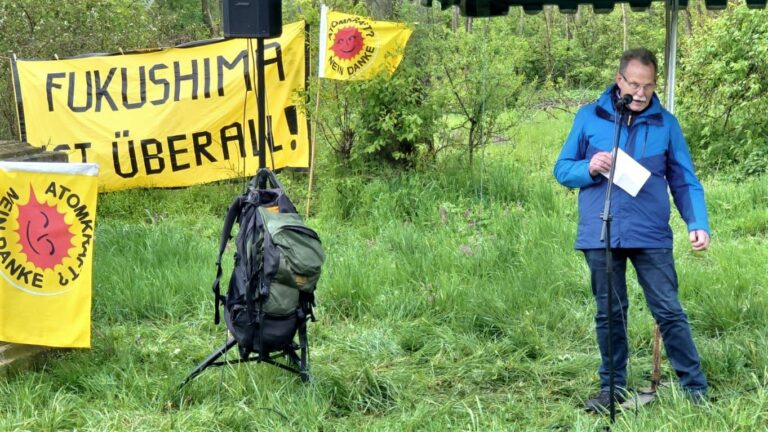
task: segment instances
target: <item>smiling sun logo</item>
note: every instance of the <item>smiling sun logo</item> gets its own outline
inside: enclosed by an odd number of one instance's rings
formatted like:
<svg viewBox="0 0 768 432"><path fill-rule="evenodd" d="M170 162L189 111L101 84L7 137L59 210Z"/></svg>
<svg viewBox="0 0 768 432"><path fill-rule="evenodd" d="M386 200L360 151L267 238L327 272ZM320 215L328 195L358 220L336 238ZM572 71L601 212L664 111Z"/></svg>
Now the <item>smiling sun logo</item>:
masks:
<svg viewBox="0 0 768 432"><path fill-rule="evenodd" d="M360 31L354 26L351 26L340 29L335 35L334 41L332 49L337 58L347 60L352 58L359 54L362 50L364 45L363 37Z"/></svg>
<svg viewBox="0 0 768 432"><path fill-rule="evenodd" d="M56 207L47 204L38 200L32 188L30 186L30 197L28 203L18 206L18 228L17 233L20 239L21 251L26 255L28 262L44 270L52 269L63 262L73 246L73 235L69 232L70 225L65 222L65 214L59 212Z"/></svg>

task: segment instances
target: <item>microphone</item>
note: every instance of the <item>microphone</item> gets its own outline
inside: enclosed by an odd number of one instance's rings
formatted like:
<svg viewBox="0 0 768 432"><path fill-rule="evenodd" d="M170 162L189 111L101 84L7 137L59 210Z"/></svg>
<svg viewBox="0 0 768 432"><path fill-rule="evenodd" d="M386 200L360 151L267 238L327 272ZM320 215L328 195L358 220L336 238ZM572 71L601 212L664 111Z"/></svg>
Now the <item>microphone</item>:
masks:
<svg viewBox="0 0 768 432"><path fill-rule="evenodd" d="M618 99L615 104L616 108L621 112L623 112L627 110L629 106L633 101L633 96L630 94L625 94L623 97Z"/></svg>

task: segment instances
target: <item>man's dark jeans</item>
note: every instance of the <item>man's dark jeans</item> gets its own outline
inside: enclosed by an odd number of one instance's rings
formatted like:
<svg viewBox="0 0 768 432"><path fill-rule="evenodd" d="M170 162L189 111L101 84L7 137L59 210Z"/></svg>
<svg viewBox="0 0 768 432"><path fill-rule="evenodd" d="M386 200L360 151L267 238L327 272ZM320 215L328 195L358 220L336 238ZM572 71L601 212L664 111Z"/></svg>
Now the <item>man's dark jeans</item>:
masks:
<svg viewBox="0 0 768 432"><path fill-rule="evenodd" d="M647 303L654 318L659 325L668 358L679 378L681 387L688 392L705 394L707 390L707 381L701 369L701 362L692 337L687 317L678 300L678 282L671 249L612 249L613 269L612 288L615 294L612 300L613 331L612 346L614 371L614 383L616 387L626 387L626 370L628 355L628 347L626 330L628 302L627 297L626 275L627 259L632 262ZM609 388L609 366L607 353L608 335L606 254L604 249L583 250L591 272L592 290L597 302L597 312L595 316L597 338L602 360L599 372L602 388Z"/></svg>

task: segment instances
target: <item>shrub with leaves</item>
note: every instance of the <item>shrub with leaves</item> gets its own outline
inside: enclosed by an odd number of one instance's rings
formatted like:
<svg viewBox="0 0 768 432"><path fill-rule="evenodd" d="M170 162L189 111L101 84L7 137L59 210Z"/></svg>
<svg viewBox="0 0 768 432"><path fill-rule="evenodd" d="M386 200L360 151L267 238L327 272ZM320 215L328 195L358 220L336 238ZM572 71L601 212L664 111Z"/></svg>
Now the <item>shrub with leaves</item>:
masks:
<svg viewBox="0 0 768 432"><path fill-rule="evenodd" d="M706 32L699 32L685 43L686 54L681 63L679 95L679 115L697 163L709 171L724 169L733 170L740 175L755 175L768 171L768 153L765 148L768 137L768 113L764 108L768 100L768 65L765 60L768 55L768 14L762 10L758 11L750 10L743 5L730 5L728 12L711 21Z"/></svg>

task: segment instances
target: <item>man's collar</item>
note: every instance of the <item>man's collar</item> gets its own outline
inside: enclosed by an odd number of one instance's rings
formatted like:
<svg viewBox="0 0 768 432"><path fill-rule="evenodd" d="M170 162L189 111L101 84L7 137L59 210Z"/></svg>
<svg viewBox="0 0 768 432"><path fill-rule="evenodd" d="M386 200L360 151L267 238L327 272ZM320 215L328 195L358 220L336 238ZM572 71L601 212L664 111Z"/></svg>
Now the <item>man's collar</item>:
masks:
<svg viewBox="0 0 768 432"><path fill-rule="evenodd" d="M618 86L615 85L607 89L598 100L595 109L595 113L598 117L613 123L616 112L615 107L615 103L618 98ZM658 99L654 93L650 105L640 112L631 112L634 119L633 124L637 122L644 122L653 126L659 126L663 125L663 116Z"/></svg>

